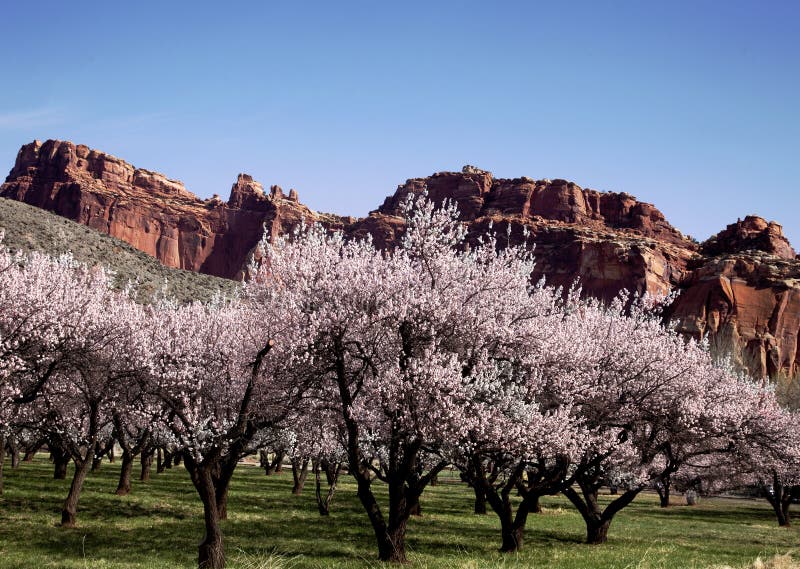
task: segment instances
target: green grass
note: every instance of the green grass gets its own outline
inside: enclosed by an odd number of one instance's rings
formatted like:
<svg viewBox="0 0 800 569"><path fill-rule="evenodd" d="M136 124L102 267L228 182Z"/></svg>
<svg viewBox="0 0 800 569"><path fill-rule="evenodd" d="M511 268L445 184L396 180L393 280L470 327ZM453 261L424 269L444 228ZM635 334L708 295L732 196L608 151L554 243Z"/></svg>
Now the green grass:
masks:
<svg viewBox="0 0 800 569"><path fill-rule="evenodd" d="M617 517L611 528L609 543L599 547L581 544L585 530L581 519L562 497L544 498L545 513L530 517L524 553L507 557L498 553L499 535L497 517L472 515L471 491L460 484L445 482L424 492L422 518L412 519L407 536L412 566L426 568L511 568L534 567L561 568L640 568L748 566L759 556L766 558L792 551L798 540L798 529L779 529L767 504L759 500L703 499L697 507L677 506L661 510L652 495L644 495ZM81 501L77 529L58 528L60 507L70 480L52 480L51 466L42 455L34 461L6 471L5 493L0 499L0 568L173 568L194 566L197 544L202 535L201 505L183 467L174 468L146 483L135 482L131 496L114 496L118 464L106 464L88 479ZM371 530L349 479L344 480L334 501L332 515L327 519L318 516L311 485L302 496L291 496L291 473L268 477L255 467L243 465L238 469L231 486L228 521L223 524L230 567L260 569L275 568L378 568Z"/></svg>

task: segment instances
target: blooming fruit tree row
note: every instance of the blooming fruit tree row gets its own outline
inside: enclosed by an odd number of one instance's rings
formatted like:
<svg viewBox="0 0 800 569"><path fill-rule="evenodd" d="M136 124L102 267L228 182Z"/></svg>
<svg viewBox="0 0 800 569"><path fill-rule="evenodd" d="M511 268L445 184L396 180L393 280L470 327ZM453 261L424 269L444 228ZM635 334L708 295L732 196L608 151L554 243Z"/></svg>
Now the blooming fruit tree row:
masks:
<svg viewBox="0 0 800 569"><path fill-rule="evenodd" d="M396 249L381 252L368 240L350 240L315 225L261 244L261 257L237 298L181 306L164 299L140 306L127 291L114 291L109 274L62 258L0 252L0 437L41 442L75 462L75 475L61 515L63 525L75 525L81 488L97 456L115 442L124 450L118 494L129 492L132 457L165 446L182 459L204 508L205 533L198 552L199 567L222 568L226 559L220 521L226 517L228 485L241 458L269 447L290 453L303 472L310 461L319 482L322 469L331 482L343 469L352 476L381 560L404 562L407 522L419 509L424 490L445 467L454 467L500 519L499 546L506 552L522 548L527 515L537 511L540 496L563 492L584 518L588 543L604 543L614 516L647 487L658 488L666 505L672 485L699 480L768 484L782 493L772 500L789 523L783 492L798 481L797 417L779 406L772 391L713 360L703 345L684 339L663 324L661 300L623 294L610 305L582 298L579 289L563 290L530 281L535 257L529 247L500 247L495 238L469 239L453 205L437 208L422 196L406 201L406 232ZM604 507L597 498L604 484L620 490ZM388 486L388 502L383 504L374 491L376 483Z"/></svg>

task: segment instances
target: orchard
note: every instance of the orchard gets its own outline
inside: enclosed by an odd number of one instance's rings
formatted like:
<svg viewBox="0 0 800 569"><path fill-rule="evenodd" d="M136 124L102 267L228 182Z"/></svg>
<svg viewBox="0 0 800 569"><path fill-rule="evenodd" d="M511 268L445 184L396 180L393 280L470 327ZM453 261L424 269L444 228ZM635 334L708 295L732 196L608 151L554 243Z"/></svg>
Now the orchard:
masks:
<svg viewBox="0 0 800 569"><path fill-rule="evenodd" d="M290 461L294 494L301 493L310 473L320 515L334 520L337 488L349 476L363 512L361 523L374 535L374 557L381 561L406 563L409 520L426 512L425 491L450 472L474 495L474 511L496 516L496 548L509 554L537 544L524 538L527 523L548 496L563 495L585 522L585 543L600 547L614 539L614 522L642 492L656 491L662 508L670 505L674 491L699 495L752 490L769 499L779 526L790 525L790 507L800 483L798 416L780 405L771 386L713 358L705 345L679 336L663 318L667 299L622 293L612 304L585 298L577 286L568 291L530 280L536 255L532 247L501 247L493 236L470 242L453 205L437 208L423 196L405 202L406 232L399 246L389 251L312 226L261 244L261 253L238 297L184 305L160 298L145 306L134 301L133 290L114 290L109 273L62 258L0 250L0 493L4 466L16 468L26 455L49 453L55 477L73 476L58 520L63 527L81 527L81 495L87 478L116 452L121 452L117 496L140 491L131 479L150 477L155 456L157 471L181 463L202 505L204 530L196 556L199 568L218 569L226 566L224 520L237 515L228 502L230 483L245 457L257 457L268 474Z"/></svg>

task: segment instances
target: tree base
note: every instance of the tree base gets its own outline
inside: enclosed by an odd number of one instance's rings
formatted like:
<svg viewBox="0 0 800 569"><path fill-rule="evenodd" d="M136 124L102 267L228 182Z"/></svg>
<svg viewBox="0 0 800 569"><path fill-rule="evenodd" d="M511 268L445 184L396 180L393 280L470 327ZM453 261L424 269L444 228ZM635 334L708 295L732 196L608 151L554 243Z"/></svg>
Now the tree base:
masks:
<svg viewBox="0 0 800 569"><path fill-rule="evenodd" d="M77 524L76 521L76 514L64 510L62 512L61 523L61 527L68 528L75 528Z"/></svg>

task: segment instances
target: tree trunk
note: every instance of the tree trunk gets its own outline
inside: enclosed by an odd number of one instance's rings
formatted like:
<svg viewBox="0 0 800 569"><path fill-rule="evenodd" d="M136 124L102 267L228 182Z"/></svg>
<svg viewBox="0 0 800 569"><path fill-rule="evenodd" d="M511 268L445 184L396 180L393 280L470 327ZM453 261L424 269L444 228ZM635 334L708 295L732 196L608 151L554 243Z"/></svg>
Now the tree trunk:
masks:
<svg viewBox="0 0 800 569"><path fill-rule="evenodd" d="M68 459L64 460L60 460L55 463L54 470L54 479L62 480L66 479L68 471L69 464L69 460Z"/></svg>
<svg viewBox="0 0 800 569"><path fill-rule="evenodd" d="M542 509L540 503L540 497L537 493L537 495L532 495L528 501L530 506L528 508L530 513L541 513Z"/></svg>
<svg viewBox="0 0 800 569"><path fill-rule="evenodd" d="M220 526L220 520L213 485L209 480L207 485L212 486L208 490L200 495L204 506L204 515L205 535L198 547L198 567L201 569L223 569L225 565L225 556L222 532Z"/></svg>
<svg viewBox="0 0 800 569"><path fill-rule="evenodd" d="M656 485L656 489L658 493L660 500L660 507L665 508L670 506L671 478L669 474L664 474Z"/></svg>
<svg viewBox="0 0 800 569"><path fill-rule="evenodd" d="M23 455L22 462L31 462L37 453L45 443L37 440L28 445L25 445L25 451Z"/></svg>
<svg viewBox="0 0 800 569"><path fill-rule="evenodd" d="M164 452L164 463L163 465L165 469L171 469L173 466L174 453L170 452L165 449Z"/></svg>
<svg viewBox="0 0 800 569"><path fill-rule="evenodd" d="M780 527L791 527L791 521L789 513L789 509L791 504L791 498L787 491L786 493L782 486L778 485L777 487L773 487L775 492L773 496L767 494L767 498L773 509Z"/></svg>
<svg viewBox="0 0 800 569"><path fill-rule="evenodd" d="M524 528L527 518L529 504L523 499L515 517L510 496L511 491L516 485L514 479L508 480L502 488L496 488L486 479L485 474L481 469L476 468L474 472L475 478L471 481L476 489L476 502L479 488L483 496L498 517L501 525L501 544L500 551L504 553L517 552L522 548ZM517 472L521 474L521 469Z"/></svg>
<svg viewBox="0 0 800 569"><path fill-rule="evenodd" d="M227 483L225 485L218 486L215 492L216 497L217 507L218 516L220 520L227 520L228 487Z"/></svg>
<svg viewBox="0 0 800 569"><path fill-rule="evenodd" d="M276 451L273 463L271 467L271 473L277 474L281 474L283 471L283 461L285 457L286 451L282 449Z"/></svg>
<svg viewBox="0 0 800 569"><path fill-rule="evenodd" d="M98 446L92 461L92 473L99 470L104 456L108 457L110 462L113 462L113 448L116 440L112 438L103 446Z"/></svg>
<svg viewBox="0 0 800 569"><path fill-rule="evenodd" d="M63 450L53 446L51 449L51 455L54 465L54 479L62 480L66 479L70 458Z"/></svg>
<svg viewBox="0 0 800 569"><path fill-rule="evenodd" d="M501 525L502 539L501 552L507 553L518 552L522 550L524 538L524 532L531 501L526 498L520 504L512 521L512 507L507 494L503 494L503 506L504 514L501 518ZM538 496L535 501L538 502Z"/></svg>
<svg viewBox="0 0 800 569"><path fill-rule="evenodd" d="M524 527L518 527L512 523L507 526L501 523L502 543L500 551L504 553L514 553L519 551L522 549L524 534Z"/></svg>
<svg viewBox="0 0 800 569"><path fill-rule="evenodd" d="M154 451L151 449L143 450L140 456L141 468L140 481L149 481L151 477L151 473Z"/></svg>
<svg viewBox="0 0 800 569"><path fill-rule="evenodd" d="M225 565L225 555L222 535L216 510L212 499L210 503L204 503L205 534L203 540L198 547L198 567L201 569L223 569Z"/></svg>
<svg viewBox="0 0 800 569"><path fill-rule="evenodd" d="M339 463L333 464L327 461L321 461L321 465L324 470L328 486L334 485L338 480L339 475L343 464Z"/></svg>
<svg viewBox="0 0 800 569"><path fill-rule="evenodd" d="M69 457L60 453L54 453L53 458L53 477L57 480L65 480L67 477L67 470L69 467Z"/></svg>
<svg viewBox="0 0 800 569"><path fill-rule="evenodd" d="M118 486L115 493L118 495L126 495L130 493L131 489L131 477L134 457L127 451L123 451L120 475Z"/></svg>
<svg viewBox="0 0 800 569"><path fill-rule="evenodd" d="M382 560L394 563L407 563L405 547L405 542L407 519L401 521L395 526L390 528L388 534L388 542L389 548L388 556L379 558Z"/></svg>
<svg viewBox="0 0 800 569"><path fill-rule="evenodd" d="M583 499L572 487L563 488L562 492L576 507L586 523L587 531L587 543L594 545L606 543L609 528L614 516L633 501L642 488L627 489L602 510L597 500L599 487L592 482L584 482L581 486Z"/></svg>
<svg viewBox="0 0 800 569"><path fill-rule="evenodd" d="M387 535L389 549L387 558L381 560L397 563L407 563L405 546L406 542L406 533L408 520L411 515L421 515L421 508L419 500L423 487L417 478L413 484L403 477L395 475L394 481L390 476L388 483L389 489L389 503Z"/></svg>
<svg viewBox="0 0 800 569"><path fill-rule="evenodd" d="M781 510L783 522L781 525L784 527L791 527L791 520L789 512L790 504L791 506L791 501L787 500L781 504Z"/></svg>
<svg viewBox="0 0 800 569"><path fill-rule="evenodd" d="M407 522L410 514L419 508L418 500L410 499L403 483L393 483L389 482L389 500L388 525L384 547L384 557L380 557L381 560L396 563L407 563L406 550L405 551Z"/></svg>
<svg viewBox="0 0 800 569"><path fill-rule="evenodd" d="M156 470L157 474L160 474L164 472L164 465L162 448L158 446L156 453L156 465L157 463Z"/></svg>
<svg viewBox="0 0 800 569"><path fill-rule="evenodd" d="M10 453L11 461L11 469L17 469L20 463L20 449L17 441L13 436L7 440L8 444Z"/></svg>
<svg viewBox="0 0 800 569"><path fill-rule="evenodd" d="M474 514L487 514L487 510L486 495L485 491L476 484L473 487L475 496L474 507Z"/></svg>
<svg viewBox="0 0 800 569"><path fill-rule="evenodd" d="M333 473L326 463L324 468L328 485L328 490L324 500L322 496L321 485L321 466L319 462L314 462L313 469L315 474L316 498L319 512L321 516L329 516L330 506L335 492L341 465L338 465Z"/></svg>
<svg viewBox="0 0 800 569"><path fill-rule="evenodd" d="M3 471L5 459L6 450L5 449L5 436L0 433L0 495L4 494L3 493Z"/></svg>
<svg viewBox="0 0 800 569"><path fill-rule="evenodd" d="M778 501L771 500L771 504L776 515L777 520L780 527L791 527L791 522L788 515L788 503L785 508L784 505Z"/></svg>
<svg viewBox="0 0 800 569"><path fill-rule="evenodd" d="M292 472L294 484L292 491L292 495L300 495L304 487L308 472L309 459L305 458L301 460L293 458L292 461Z"/></svg>
<svg viewBox="0 0 800 569"><path fill-rule="evenodd" d="M322 516L329 516L329 502L322 499L322 491L321 476L319 464L315 462L313 466L315 477L315 496L318 507L319 514Z"/></svg>
<svg viewBox="0 0 800 569"><path fill-rule="evenodd" d="M64 527L75 527L76 523L77 509L81 492L85 481L92 464L92 452L89 452L87 457L79 462L75 461L75 471L69 492L64 504L62 511L61 525Z"/></svg>
<svg viewBox="0 0 800 569"><path fill-rule="evenodd" d="M767 499L773 508L780 527L791 527L791 522L789 512L792 499L792 487L784 485L776 473L773 473L773 478L771 486L768 491L765 487L764 492Z"/></svg>
<svg viewBox="0 0 800 569"><path fill-rule="evenodd" d="M600 520L587 521L587 544L596 545L606 543L611 520Z"/></svg>
<svg viewBox="0 0 800 569"><path fill-rule="evenodd" d="M282 472L283 464L283 460L285 456L285 450L279 449L274 452L274 458L270 461L268 452L264 450L260 451L261 462L267 476L274 474L279 474Z"/></svg>
<svg viewBox="0 0 800 569"><path fill-rule="evenodd" d="M395 549L394 544L390 538L388 530L379 506L371 490L368 475L363 475L357 474L356 477L358 488L357 494L367 514L374 531L378 547L378 556L381 561L405 561L404 540L398 542L403 548L399 556ZM351 466L351 471L355 470Z"/></svg>

